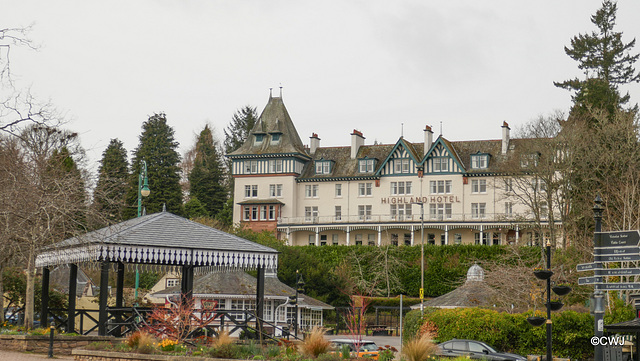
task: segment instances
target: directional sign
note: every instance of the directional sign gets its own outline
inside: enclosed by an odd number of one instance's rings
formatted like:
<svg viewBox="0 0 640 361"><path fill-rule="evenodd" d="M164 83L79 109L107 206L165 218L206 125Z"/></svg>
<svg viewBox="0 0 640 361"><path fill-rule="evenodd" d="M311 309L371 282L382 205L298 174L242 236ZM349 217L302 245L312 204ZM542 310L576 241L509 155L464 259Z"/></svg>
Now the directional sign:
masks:
<svg viewBox="0 0 640 361"><path fill-rule="evenodd" d="M594 257L596 262L618 262L635 261L639 261L640 259L640 255L595 255Z"/></svg>
<svg viewBox="0 0 640 361"><path fill-rule="evenodd" d="M640 283L606 283L604 284L595 284L595 289L602 290L639 290L640 288Z"/></svg>
<svg viewBox="0 0 640 361"><path fill-rule="evenodd" d="M640 268L622 268L618 269L604 269L599 271L599 275L606 276L621 276L640 275Z"/></svg>
<svg viewBox="0 0 640 361"><path fill-rule="evenodd" d="M602 269L603 267L602 263L596 262L592 263L577 264L577 271L588 271Z"/></svg>
<svg viewBox="0 0 640 361"><path fill-rule="evenodd" d="M598 276L594 276L590 277L582 277L578 279L578 284L581 285L586 285L600 283L604 282L604 277Z"/></svg>
<svg viewBox="0 0 640 361"><path fill-rule="evenodd" d="M594 241L595 241L594 247L616 247L633 246L637 246L640 239L640 232L636 230L632 231L604 232L599 232L595 233Z"/></svg>
<svg viewBox="0 0 640 361"><path fill-rule="evenodd" d="M640 248L636 246L636 247L614 248L604 248L594 251L598 255L632 255L630 254L640 255Z"/></svg>

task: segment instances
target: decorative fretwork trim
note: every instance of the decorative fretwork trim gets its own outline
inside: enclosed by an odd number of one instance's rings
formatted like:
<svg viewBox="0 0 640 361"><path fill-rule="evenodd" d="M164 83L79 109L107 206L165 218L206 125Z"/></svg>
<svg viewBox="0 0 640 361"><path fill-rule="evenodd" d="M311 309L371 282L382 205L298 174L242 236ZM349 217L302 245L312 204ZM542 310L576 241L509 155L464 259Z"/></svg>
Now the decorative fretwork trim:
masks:
<svg viewBox="0 0 640 361"><path fill-rule="evenodd" d="M260 265L269 268L277 268L277 253L268 253L232 251L222 251L176 248L168 248L137 246L107 245L88 245L79 247L47 251L37 256L36 261L36 267L95 261L103 261L145 264L168 265L187 265L223 268L253 269Z"/></svg>

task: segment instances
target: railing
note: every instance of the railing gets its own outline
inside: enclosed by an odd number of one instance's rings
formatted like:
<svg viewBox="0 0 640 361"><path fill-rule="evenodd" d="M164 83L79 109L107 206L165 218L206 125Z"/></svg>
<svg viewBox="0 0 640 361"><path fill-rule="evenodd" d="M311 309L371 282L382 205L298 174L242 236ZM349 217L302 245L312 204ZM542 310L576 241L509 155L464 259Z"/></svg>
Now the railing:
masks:
<svg viewBox="0 0 640 361"><path fill-rule="evenodd" d="M298 217L282 217L278 219L278 225L296 224L313 224L370 223L387 223L394 222L417 223L421 222L421 218L420 214L412 214L410 215L399 215L395 216L389 215L370 215L366 216L352 215L343 215L339 217L334 216ZM473 214L469 213L457 214L436 214L424 213L424 222L458 222L462 221L477 222L506 222L531 221L533 217L529 214L523 213L516 214L495 213Z"/></svg>
<svg viewBox="0 0 640 361"><path fill-rule="evenodd" d="M231 334L238 331L244 331L247 336L254 334L259 338L261 332L263 340L270 340L277 341L277 337L292 337L296 339L300 339L297 335L293 335L290 331L292 325L283 326L257 318L255 311L239 310L217 310L212 312L215 324L193 329L186 338L193 338L205 335L217 336L221 330L227 331ZM146 327L154 327L149 321L149 315L154 309L146 307L124 307L118 308L110 307L106 310L108 315L107 326L107 335L121 337ZM87 335L97 331L99 309L79 309L75 311L76 323L76 331L82 335ZM66 329L68 320L65 316L60 316L66 309L49 309L49 315L54 319L56 329Z"/></svg>

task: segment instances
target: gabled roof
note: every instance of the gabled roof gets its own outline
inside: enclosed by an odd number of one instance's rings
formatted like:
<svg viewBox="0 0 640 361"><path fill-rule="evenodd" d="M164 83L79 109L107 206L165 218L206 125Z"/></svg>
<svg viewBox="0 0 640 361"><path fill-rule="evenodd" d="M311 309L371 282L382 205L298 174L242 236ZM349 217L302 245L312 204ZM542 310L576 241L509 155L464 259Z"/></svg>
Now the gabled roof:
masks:
<svg viewBox="0 0 640 361"><path fill-rule="evenodd" d="M466 169L463 162L462 162L455 145L458 143L451 142L441 136L439 136L434 143L426 155L423 160L423 165L426 160L430 158L439 144L443 146L447 151L452 159L456 162L461 169Z"/></svg>
<svg viewBox="0 0 640 361"><path fill-rule="evenodd" d="M227 155L230 157L237 157L267 154L299 154L308 157L307 153L296 129L290 117L281 97L270 97L268 102L253 128L250 132L244 144L237 150ZM258 144L254 142L256 134L264 134L264 140ZM280 140L275 144L271 142L271 135L280 133Z"/></svg>
<svg viewBox="0 0 640 361"><path fill-rule="evenodd" d="M456 141L451 143L459 156L459 160L468 174L481 173L499 173L505 171L505 163L506 157L502 155L502 140L481 140L479 141ZM471 169L471 156L478 153L484 153L492 155L487 168L483 169ZM518 150L523 142L528 142L535 141L535 139L511 139L509 143L509 148L508 155L511 156L518 154Z"/></svg>
<svg viewBox="0 0 640 361"><path fill-rule="evenodd" d="M248 297L255 298L256 292L257 279L245 272L239 271L232 272L211 272L206 274L194 276L193 291L194 296L203 298L210 297L244 298ZM283 299L296 294L296 290L283 283L274 275L268 275L265 277L264 292L265 298L276 298ZM333 307L327 304L303 294L299 294L299 306L310 308L333 309ZM181 286L175 286L156 293L152 296L159 297L175 294L181 293Z"/></svg>
<svg viewBox="0 0 640 361"><path fill-rule="evenodd" d="M136 263L178 265L195 265L204 266L252 268L261 265L271 268L277 267L277 251L273 249L204 225L189 220L167 212L161 212L132 219L56 243L43 249L42 253L37 256L36 263L38 267L51 265L104 260Z"/></svg>
<svg viewBox="0 0 640 361"><path fill-rule="evenodd" d="M415 147L410 143L406 141L401 137L390 151L384 161L382 161L376 172L376 175L379 176L385 164L387 164L392 157L394 153L399 147L403 147L407 152L416 165L421 164L421 157L418 156Z"/></svg>

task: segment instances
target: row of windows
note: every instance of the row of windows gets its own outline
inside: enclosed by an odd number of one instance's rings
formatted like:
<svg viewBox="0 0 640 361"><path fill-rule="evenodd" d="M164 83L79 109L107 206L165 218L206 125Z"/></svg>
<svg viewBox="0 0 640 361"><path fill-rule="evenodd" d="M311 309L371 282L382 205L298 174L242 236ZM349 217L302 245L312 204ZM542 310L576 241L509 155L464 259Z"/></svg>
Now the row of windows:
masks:
<svg viewBox="0 0 640 361"><path fill-rule="evenodd" d="M477 245L482 244L486 245L490 244L495 245L500 245L500 233L495 232L491 234L483 231L481 238L481 233L474 233L474 243ZM355 245L362 245L366 235L367 244L373 247L376 243L376 235L372 233L367 234L355 234ZM430 233L424 235L426 243L430 245L435 245L436 241L436 234ZM395 246L399 246L400 235L396 233L390 233L390 243ZM404 245L411 246L411 233L405 233L401 235ZM453 243L459 246L462 242L462 233L455 233L453 236ZM319 237L320 245L323 246L327 245L328 239L328 235L322 233ZM339 245L339 234L331 234L331 240L333 245ZM309 234L308 240L309 245L315 245L315 234ZM440 234L440 244L445 245L446 243L445 234Z"/></svg>
<svg viewBox="0 0 640 361"><path fill-rule="evenodd" d="M262 134L258 133L254 135L254 144L259 145L263 143L265 139L266 134ZM271 144L279 144L281 137L281 133L272 133L271 136Z"/></svg>
<svg viewBox="0 0 640 361"><path fill-rule="evenodd" d="M268 164L268 169L269 173L283 173L283 159L277 159L275 160L269 160L267 164ZM252 160L250 161L244 161L243 166L244 164L244 174L259 174L258 167L258 160Z"/></svg>
<svg viewBox="0 0 640 361"><path fill-rule="evenodd" d="M429 217L432 219L452 219L452 203L429 203ZM392 204L390 207L390 214L392 218L397 220L412 219L412 204ZM471 203L472 218L485 218L486 214L486 203ZM317 221L319 215L318 206L309 206L305 208L305 221L309 222L313 221ZM372 205L358 205L358 216L360 220L367 220L371 219L371 215ZM513 215L513 202L504 202L504 213L507 217ZM342 206L334 206L334 220L338 221L342 220ZM543 204L542 209L543 217L547 207Z"/></svg>
<svg viewBox="0 0 640 361"><path fill-rule="evenodd" d="M452 180L433 180L429 182L430 194L452 194ZM412 181L401 181L399 182L390 182L390 195L412 195ZM482 194L487 193L487 181L484 179L475 179L471 181L471 192L474 194ZM367 197L372 196L373 183L367 182L365 183L358 183L358 197ZM319 185L316 184L312 185L305 185L305 198L318 198ZM273 197L277 198L282 197L282 184L271 184L269 187L269 197ZM258 198L258 185L245 185L245 198ZM335 197L342 197L342 184L335 184ZM507 187L511 190L511 182L507 182ZM545 190L544 184L539 185L542 190Z"/></svg>

